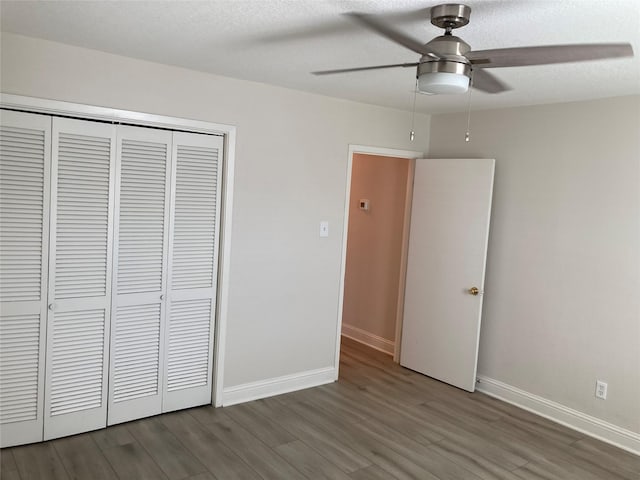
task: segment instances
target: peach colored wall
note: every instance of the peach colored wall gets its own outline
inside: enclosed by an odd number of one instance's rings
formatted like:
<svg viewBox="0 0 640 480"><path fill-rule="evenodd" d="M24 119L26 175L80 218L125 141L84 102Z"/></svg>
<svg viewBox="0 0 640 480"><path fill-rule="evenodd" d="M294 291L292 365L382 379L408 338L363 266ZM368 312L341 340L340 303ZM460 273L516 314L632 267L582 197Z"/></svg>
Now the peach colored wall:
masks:
<svg viewBox="0 0 640 480"><path fill-rule="evenodd" d="M343 333L351 326L391 342L395 342L395 320L398 297L398 286L400 273L407 180L410 163L410 159L358 154L354 154L353 162L350 199L343 321ZM359 205L360 198L370 200L369 211L360 210Z"/></svg>

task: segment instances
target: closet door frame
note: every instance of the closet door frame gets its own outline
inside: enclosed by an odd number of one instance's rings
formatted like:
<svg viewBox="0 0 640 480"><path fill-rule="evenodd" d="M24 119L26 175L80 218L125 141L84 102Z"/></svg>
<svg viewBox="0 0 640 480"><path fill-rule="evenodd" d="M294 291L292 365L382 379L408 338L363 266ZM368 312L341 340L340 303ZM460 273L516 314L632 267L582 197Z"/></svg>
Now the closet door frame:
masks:
<svg viewBox="0 0 640 480"><path fill-rule="evenodd" d="M0 108L11 110L18 110L44 114L57 115L119 123L217 135L224 137L223 154L221 165L223 174L220 196L221 206L219 242L219 255L216 316L214 336L213 401L214 406L222 406L224 389L224 364L226 340L226 330L228 313L233 199L234 173L237 129L234 125L186 119L177 117L158 115L133 111L17 95L0 93Z"/></svg>

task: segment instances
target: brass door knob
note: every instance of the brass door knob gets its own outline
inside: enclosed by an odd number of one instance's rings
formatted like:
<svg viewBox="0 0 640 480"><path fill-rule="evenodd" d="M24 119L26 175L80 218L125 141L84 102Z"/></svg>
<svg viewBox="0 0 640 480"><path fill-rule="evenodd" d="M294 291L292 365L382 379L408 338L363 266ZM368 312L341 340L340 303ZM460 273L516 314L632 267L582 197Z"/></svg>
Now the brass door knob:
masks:
<svg viewBox="0 0 640 480"><path fill-rule="evenodd" d="M476 296L479 294L479 289L477 287L473 287L468 290L469 295L470 294Z"/></svg>

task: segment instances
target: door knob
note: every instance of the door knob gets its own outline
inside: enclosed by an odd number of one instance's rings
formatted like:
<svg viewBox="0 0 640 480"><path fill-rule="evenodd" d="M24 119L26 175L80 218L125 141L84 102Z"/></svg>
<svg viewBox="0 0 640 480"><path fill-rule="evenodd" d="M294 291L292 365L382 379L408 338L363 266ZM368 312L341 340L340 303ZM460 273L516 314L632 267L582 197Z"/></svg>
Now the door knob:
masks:
<svg viewBox="0 0 640 480"><path fill-rule="evenodd" d="M478 288L477 287L473 287L468 290L469 295L470 294L476 296L480 293Z"/></svg>
<svg viewBox="0 0 640 480"><path fill-rule="evenodd" d="M160 299L162 302L165 298L165 295L163 294L161 296L160 294Z"/></svg>
<svg viewBox="0 0 640 480"><path fill-rule="evenodd" d="M48 309L51 311L53 311L55 307L55 304L54 303L50 303L48 306Z"/></svg>

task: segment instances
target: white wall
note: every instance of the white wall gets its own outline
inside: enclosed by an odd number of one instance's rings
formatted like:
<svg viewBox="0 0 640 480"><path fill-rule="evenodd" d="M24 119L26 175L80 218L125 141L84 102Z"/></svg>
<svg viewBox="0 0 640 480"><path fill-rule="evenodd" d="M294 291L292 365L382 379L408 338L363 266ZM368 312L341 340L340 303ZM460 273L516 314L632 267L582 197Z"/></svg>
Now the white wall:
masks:
<svg viewBox="0 0 640 480"><path fill-rule="evenodd" d="M2 34L0 88L7 93L124 109L236 125L237 139L229 312L224 385L230 387L334 365L348 144L354 144L427 151L429 117L418 114L416 132L425 132L410 144L408 137L411 121L409 113L314 95L260 84L226 78L21 36ZM330 222L330 238L317 237L320 219Z"/></svg>
<svg viewBox="0 0 640 480"><path fill-rule="evenodd" d="M477 112L472 113L471 142L464 143L465 114L433 116L429 157L487 157L496 159L495 184L478 373L635 432L640 432L640 96L566 104ZM608 400L604 401L594 398L596 378L609 382Z"/></svg>

